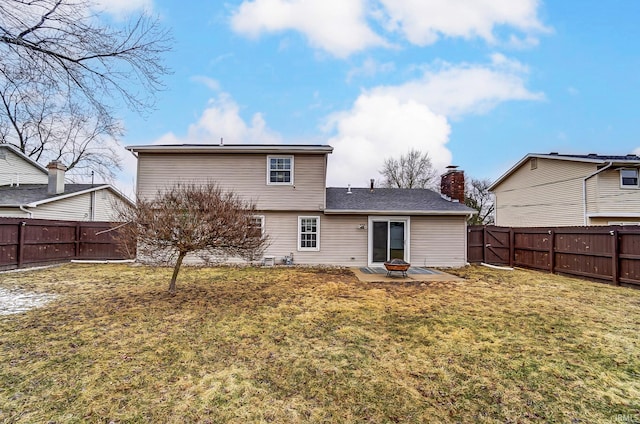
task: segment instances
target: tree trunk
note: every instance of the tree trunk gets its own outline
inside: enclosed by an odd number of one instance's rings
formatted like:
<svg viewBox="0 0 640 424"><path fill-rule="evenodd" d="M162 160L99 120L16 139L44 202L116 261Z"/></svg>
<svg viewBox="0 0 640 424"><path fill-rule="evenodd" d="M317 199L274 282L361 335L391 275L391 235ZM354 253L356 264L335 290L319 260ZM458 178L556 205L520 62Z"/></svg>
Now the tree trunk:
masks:
<svg viewBox="0 0 640 424"><path fill-rule="evenodd" d="M174 269L172 277L169 288L169 292L171 295L175 295L176 291L176 284L177 276L181 266L183 260L186 254L186 252L180 252L175 265L174 264Z"/></svg>

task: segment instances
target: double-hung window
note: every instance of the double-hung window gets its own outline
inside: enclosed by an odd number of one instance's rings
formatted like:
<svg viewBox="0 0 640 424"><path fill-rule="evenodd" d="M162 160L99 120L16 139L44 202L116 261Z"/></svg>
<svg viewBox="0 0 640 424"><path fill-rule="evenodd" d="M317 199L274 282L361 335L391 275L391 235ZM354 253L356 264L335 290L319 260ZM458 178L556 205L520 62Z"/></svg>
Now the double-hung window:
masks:
<svg viewBox="0 0 640 424"><path fill-rule="evenodd" d="M293 156L267 156L267 184L271 184L275 185L279 184L284 185L293 185Z"/></svg>
<svg viewBox="0 0 640 424"><path fill-rule="evenodd" d="M265 217L262 215L256 215L251 218L251 232L253 236L258 237L263 237L264 233L264 227Z"/></svg>
<svg viewBox="0 0 640 424"><path fill-rule="evenodd" d="M637 167L632 169L620 169L620 183L622 188L638 188L638 182L639 180L638 175L638 171Z"/></svg>
<svg viewBox="0 0 640 424"><path fill-rule="evenodd" d="M317 216L300 216L298 219L298 251L319 251L320 243L320 218Z"/></svg>

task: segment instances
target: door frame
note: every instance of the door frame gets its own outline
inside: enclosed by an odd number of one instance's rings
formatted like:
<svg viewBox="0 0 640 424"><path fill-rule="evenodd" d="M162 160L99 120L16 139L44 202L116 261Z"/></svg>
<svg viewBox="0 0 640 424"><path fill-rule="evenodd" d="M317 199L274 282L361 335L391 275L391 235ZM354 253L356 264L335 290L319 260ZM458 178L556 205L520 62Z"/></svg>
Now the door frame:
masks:
<svg viewBox="0 0 640 424"><path fill-rule="evenodd" d="M386 216L370 215L368 218L368 266L382 266L383 262L373 262L373 222L404 222L404 251L405 261L410 263L410 216ZM387 249L389 249L390 236L386 238L388 244Z"/></svg>

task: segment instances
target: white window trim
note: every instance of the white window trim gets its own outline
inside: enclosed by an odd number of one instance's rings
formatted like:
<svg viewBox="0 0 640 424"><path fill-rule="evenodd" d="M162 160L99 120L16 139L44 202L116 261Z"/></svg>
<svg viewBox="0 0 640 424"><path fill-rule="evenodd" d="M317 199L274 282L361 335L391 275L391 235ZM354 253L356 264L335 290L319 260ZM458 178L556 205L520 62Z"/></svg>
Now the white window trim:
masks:
<svg viewBox="0 0 640 424"><path fill-rule="evenodd" d="M623 180L622 171L628 170L635 171L636 173L636 178L639 184L640 182L640 170L637 168L620 168L619 172L620 180L620 188L623 189L637 189L639 188L638 184L632 185L625 185L623 184Z"/></svg>
<svg viewBox="0 0 640 424"><path fill-rule="evenodd" d="M298 216L297 227L297 251L320 251L320 216ZM307 247L301 247L301 219L316 219L316 247L311 248Z"/></svg>
<svg viewBox="0 0 640 424"><path fill-rule="evenodd" d="M294 185L294 156L290 155L268 155L266 165L266 181L267 185ZM270 182L270 174L271 170L270 167L270 163L271 159L290 159L291 168L290 173L291 177L289 182Z"/></svg>
<svg viewBox="0 0 640 424"><path fill-rule="evenodd" d="M368 266L379 266L383 264L378 262L373 262L373 223L378 221L383 222L393 221L396 222L405 222L405 260L410 263L411 261L411 254L410 250L411 242L411 220L410 216L373 216L368 216Z"/></svg>
<svg viewBox="0 0 640 424"><path fill-rule="evenodd" d="M265 232L265 216L263 215L253 215L252 218L258 219L260 220L261 230L261 235L264 236Z"/></svg>

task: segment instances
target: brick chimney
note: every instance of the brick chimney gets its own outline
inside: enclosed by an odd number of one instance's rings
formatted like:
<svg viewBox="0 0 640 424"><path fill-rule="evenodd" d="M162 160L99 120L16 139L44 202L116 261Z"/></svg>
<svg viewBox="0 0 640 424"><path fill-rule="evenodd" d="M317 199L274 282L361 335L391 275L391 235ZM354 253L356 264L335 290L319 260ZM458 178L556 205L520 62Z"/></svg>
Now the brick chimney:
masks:
<svg viewBox="0 0 640 424"><path fill-rule="evenodd" d="M66 167L59 161L55 160L50 162L47 166L48 172L48 194L59 194L64 193L64 189L65 183L64 183Z"/></svg>
<svg viewBox="0 0 640 424"><path fill-rule="evenodd" d="M447 172L441 176L441 194L455 202L459 202L464 204L465 192L465 186L464 171L457 169L457 166L447 166Z"/></svg>

